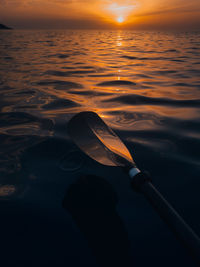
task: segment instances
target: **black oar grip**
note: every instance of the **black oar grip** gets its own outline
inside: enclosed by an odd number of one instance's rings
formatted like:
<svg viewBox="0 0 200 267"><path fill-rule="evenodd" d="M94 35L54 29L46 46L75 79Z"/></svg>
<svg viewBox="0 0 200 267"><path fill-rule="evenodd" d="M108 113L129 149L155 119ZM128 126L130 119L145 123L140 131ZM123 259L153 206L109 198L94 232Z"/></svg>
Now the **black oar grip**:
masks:
<svg viewBox="0 0 200 267"><path fill-rule="evenodd" d="M131 185L134 191L139 192L137 193L142 193L141 190L142 185L147 182L152 182L152 180L149 173L145 171L143 172L141 172L135 175L131 180Z"/></svg>

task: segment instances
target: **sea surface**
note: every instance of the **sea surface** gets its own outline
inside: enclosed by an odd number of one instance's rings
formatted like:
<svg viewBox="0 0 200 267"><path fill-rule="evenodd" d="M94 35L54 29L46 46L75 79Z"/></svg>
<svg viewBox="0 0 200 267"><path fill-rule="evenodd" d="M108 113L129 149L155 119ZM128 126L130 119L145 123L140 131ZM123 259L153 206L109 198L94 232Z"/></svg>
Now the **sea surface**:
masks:
<svg viewBox="0 0 200 267"><path fill-rule="evenodd" d="M155 185L200 236L200 33L196 32L169 33L163 32L107 31L33 30L31 31L13 30L0 32L0 218L1 240L0 259L2 267L13 266L67 266L72 267L95 266L163 266L197 266L171 233L143 196L132 191L126 174L118 168L103 166L85 156L72 142L67 132L67 124L71 117L81 111L95 111L120 136L129 149L140 169L147 170L151 175Z"/></svg>

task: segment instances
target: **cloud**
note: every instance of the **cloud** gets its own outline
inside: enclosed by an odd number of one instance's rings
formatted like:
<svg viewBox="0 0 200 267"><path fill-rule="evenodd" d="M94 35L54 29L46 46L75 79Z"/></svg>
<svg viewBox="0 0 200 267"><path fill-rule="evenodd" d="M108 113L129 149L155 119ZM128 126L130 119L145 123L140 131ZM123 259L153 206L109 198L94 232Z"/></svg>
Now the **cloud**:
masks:
<svg viewBox="0 0 200 267"><path fill-rule="evenodd" d="M167 0L169 1L165 2L158 1L157 5L153 8L152 7L151 13L155 12L156 13L166 13L177 12L177 14L179 14L185 12L191 12L200 10L200 2L199 2L195 0L191 0L190 2L184 0L180 1L178 0L172 1L174 0Z"/></svg>

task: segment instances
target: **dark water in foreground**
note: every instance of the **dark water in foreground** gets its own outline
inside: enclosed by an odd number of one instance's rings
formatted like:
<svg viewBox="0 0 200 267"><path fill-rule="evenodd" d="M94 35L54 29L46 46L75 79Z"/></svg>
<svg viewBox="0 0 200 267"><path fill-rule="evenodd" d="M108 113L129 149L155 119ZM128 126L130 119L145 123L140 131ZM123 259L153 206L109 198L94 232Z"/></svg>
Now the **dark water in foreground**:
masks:
<svg viewBox="0 0 200 267"><path fill-rule="evenodd" d="M86 110L95 111L119 134L129 148L140 168L148 170L154 178L154 183L193 228L200 235L200 86L200 33L166 33L74 31L2 31L0 35L0 109L0 166L1 260L2 266L98 266L97 262L104 266L196 266L142 196L131 191L127 177L120 170L101 166L84 156L70 141L66 131L67 122L75 113ZM102 178L79 178L87 174L95 174Z"/></svg>

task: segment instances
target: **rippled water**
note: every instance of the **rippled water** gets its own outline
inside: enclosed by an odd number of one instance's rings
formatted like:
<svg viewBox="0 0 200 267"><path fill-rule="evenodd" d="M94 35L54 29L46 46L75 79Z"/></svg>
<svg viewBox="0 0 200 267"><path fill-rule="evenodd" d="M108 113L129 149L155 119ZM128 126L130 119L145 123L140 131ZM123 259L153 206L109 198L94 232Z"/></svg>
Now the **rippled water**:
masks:
<svg viewBox="0 0 200 267"><path fill-rule="evenodd" d="M136 203L140 203L141 199L128 191L128 184L123 187L118 172L100 166L84 157L70 141L66 129L67 122L75 113L88 110L97 112L120 136L126 143L139 167L146 169L152 174L155 183L200 234L200 218L196 211L199 210L200 168L200 33L176 33L109 31L2 31L0 35L0 106L1 110L0 119L1 148L0 153L0 198L4 204L20 200L23 204L31 202L33 206L48 209L52 203L60 203L65 188L71 184L79 173L93 173L105 175L112 184L120 197L119 212L125 223L131 239L136 238L131 229L134 224L139 227L141 218L136 220L129 213L138 212ZM144 207L143 221L151 221L152 216L148 208ZM148 237L145 233L148 227L141 230L147 243ZM155 232L155 224L149 222L149 228ZM109 178L109 174L114 177L113 172L118 178ZM162 225L159 232L162 239ZM139 206L141 215L143 209ZM152 221L157 219L156 214Z"/></svg>

